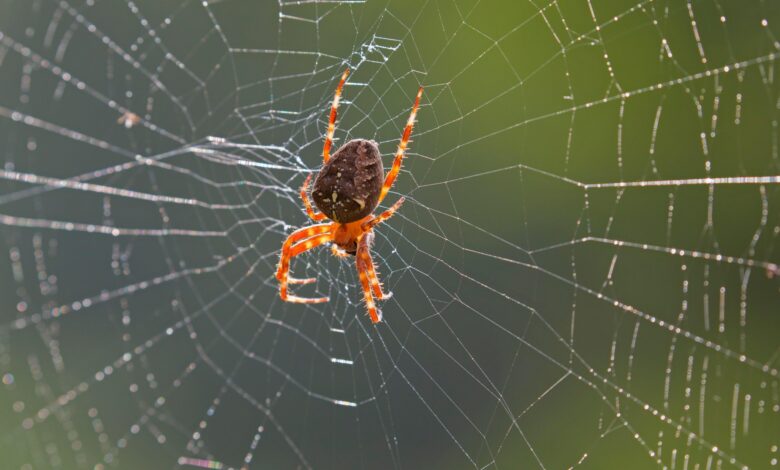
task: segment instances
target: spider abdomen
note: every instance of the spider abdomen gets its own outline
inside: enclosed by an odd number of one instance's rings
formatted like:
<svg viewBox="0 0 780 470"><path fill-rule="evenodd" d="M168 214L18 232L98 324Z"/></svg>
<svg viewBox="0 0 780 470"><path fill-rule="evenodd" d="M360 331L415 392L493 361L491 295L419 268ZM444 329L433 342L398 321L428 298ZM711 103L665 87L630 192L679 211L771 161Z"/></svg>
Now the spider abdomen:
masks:
<svg viewBox="0 0 780 470"><path fill-rule="evenodd" d="M384 180L384 172L378 146L373 140L356 139L348 142L338 149L324 165L315 179L312 191L312 198L315 204L329 219L342 224L357 221L372 213L378 203L379 196Z"/></svg>

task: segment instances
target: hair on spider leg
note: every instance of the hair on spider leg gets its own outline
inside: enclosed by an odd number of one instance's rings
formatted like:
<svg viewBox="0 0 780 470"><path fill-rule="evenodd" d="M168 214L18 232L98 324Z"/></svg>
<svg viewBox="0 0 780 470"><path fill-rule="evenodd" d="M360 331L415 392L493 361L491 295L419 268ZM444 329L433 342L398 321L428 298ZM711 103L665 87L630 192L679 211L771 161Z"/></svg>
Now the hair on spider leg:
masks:
<svg viewBox="0 0 780 470"><path fill-rule="evenodd" d="M366 240L365 241L366 244L369 249L373 246L375 239L375 235L373 231L368 231L361 237Z"/></svg>

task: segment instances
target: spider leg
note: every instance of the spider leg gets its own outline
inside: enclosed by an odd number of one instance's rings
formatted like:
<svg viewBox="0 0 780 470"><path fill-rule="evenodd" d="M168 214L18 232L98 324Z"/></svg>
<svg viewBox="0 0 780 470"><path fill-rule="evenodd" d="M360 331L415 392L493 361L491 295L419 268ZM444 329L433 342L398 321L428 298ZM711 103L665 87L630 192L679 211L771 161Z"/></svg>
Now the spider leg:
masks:
<svg viewBox="0 0 780 470"><path fill-rule="evenodd" d="M323 159L324 163L327 163L330 157L330 151L333 141L333 137L335 130L335 124L337 116L337 110L341 95L342 89L349 74L350 70L347 68L343 73L338 86L336 90L331 109L328 128L323 149Z"/></svg>
<svg viewBox="0 0 780 470"><path fill-rule="evenodd" d="M334 235L331 233L325 233L325 234L316 236L299 242L292 246L290 252L290 258L294 257L302 253L322 244L332 241L334 239Z"/></svg>
<svg viewBox="0 0 780 470"><path fill-rule="evenodd" d="M371 321L375 324L381 322L382 318L381 313L376 307L372 294L372 289L370 285L369 276L367 272L367 268L361 257L357 256L356 259L356 265L358 272L361 285L363 292L366 305Z"/></svg>
<svg viewBox="0 0 780 470"><path fill-rule="evenodd" d="M392 297L392 293L385 294L381 288L381 284L378 278L374 264L370 255L370 249L367 236L363 236L358 244L358 247L356 255L358 259L357 263L362 263L365 269L371 288L373 292L373 296L380 300L385 300Z"/></svg>
<svg viewBox="0 0 780 470"><path fill-rule="evenodd" d="M288 276L288 284L299 284L303 285L312 283L316 281L316 278L295 278Z"/></svg>
<svg viewBox="0 0 780 470"><path fill-rule="evenodd" d="M276 274L280 279L280 296L284 301L296 303L321 303L330 301L328 297L312 298L304 298L288 294L288 286L289 280L288 276L289 270L289 263L290 259L302 253L322 244L332 240L334 236L330 233L326 233L321 235L315 236L301 241L289 248L280 266L280 272Z"/></svg>
<svg viewBox="0 0 780 470"><path fill-rule="evenodd" d="M285 270L289 271L289 262L290 258L289 253L290 248L294 243L320 234L329 232L331 229L331 224L321 224L302 228L297 230L290 234L283 244L281 256L276 274L276 278L281 281L282 272Z"/></svg>
<svg viewBox="0 0 780 470"><path fill-rule="evenodd" d="M309 184L311 180L311 174L309 174L306 179L304 183L300 189L300 196L302 200L305 207L307 213L310 218L315 221L321 221L327 218L323 213L314 211L307 195L307 191Z"/></svg>
<svg viewBox="0 0 780 470"><path fill-rule="evenodd" d="M423 90L421 86L417 93L414 104L398 147L392 168L386 177L379 196L379 203L383 200L394 183L400 170L402 162L411 134L415 120Z"/></svg>
<svg viewBox="0 0 780 470"><path fill-rule="evenodd" d="M381 223L394 215L397 210L398 210L405 200L403 196L395 203L389 208L383 212L379 215L364 223L362 227L364 231L370 230L377 225Z"/></svg>
<svg viewBox="0 0 780 470"><path fill-rule="evenodd" d="M332 254L340 258L345 258L349 257L349 254L345 251L341 249L337 246L332 244L331 248Z"/></svg>

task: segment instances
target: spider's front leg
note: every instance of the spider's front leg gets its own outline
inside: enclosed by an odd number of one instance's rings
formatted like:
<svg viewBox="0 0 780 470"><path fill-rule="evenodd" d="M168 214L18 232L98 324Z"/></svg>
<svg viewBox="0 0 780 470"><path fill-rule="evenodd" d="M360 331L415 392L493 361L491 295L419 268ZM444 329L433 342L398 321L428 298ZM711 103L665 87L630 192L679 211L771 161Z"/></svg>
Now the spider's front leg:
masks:
<svg viewBox="0 0 780 470"><path fill-rule="evenodd" d="M281 277L283 270L289 270L289 259L290 261L289 251L293 244L301 240L309 238L321 234L329 232L331 228L331 224L321 224L302 228L297 230L290 234L283 244L280 260L276 274L276 278L281 281Z"/></svg>
<svg viewBox="0 0 780 470"><path fill-rule="evenodd" d="M382 318L381 311L378 310L375 304L372 293L372 289L369 278L368 269L364 260L361 256L356 256L356 264L361 285L363 292L367 310L371 320L374 324L381 322Z"/></svg>
<svg viewBox="0 0 780 470"><path fill-rule="evenodd" d="M288 284L307 284L315 281L315 278L297 279L289 277L290 262L293 257L315 247L332 240L333 236L330 232L331 224L322 224L300 229L292 233L283 244L281 257L276 275L280 283L280 296L284 301L300 303L319 303L328 301L328 297L314 298L304 298L288 294Z"/></svg>
<svg viewBox="0 0 780 470"><path fill-rule="evenodd" d="M383 292L381 286L373 261L370 254L370 246L373 239L373 232L369 231L364 234L359 241L356 255L358 264L362 266L366 273L373 293L373 296L380 300L386 300L392 297L392 292L386 293ZM359 265L359 271L361 268Z"/></svg>

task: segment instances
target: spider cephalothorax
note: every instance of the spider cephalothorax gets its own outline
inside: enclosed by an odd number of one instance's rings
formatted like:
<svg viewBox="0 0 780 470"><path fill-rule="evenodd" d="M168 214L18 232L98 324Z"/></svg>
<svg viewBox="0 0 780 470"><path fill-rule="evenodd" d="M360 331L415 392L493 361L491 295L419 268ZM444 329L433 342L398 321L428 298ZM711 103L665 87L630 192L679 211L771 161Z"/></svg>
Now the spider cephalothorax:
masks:
<svg viewBox="0 0 780 470"><path fill-rule="evenodd" d="M307 213L314 222L329 219L334 222L314 225L297 230L290 235L283 244L280 262L276 274L280 284L280 296L285 301L301 303L319 303L328 301L328 297L304 298L288 294L288 284L306 284L314 282L316 278L298 279L289 277L290 259L321 244L333 242L334 254L340 256L354 255L369 315L374 323L381 321L381 315L374 302L374 297L381 300L390 297L382 291L370 254L370 249L373 239L373 228L393 215L405 200L401 197L395 204L377 216L372 215L373 211L385 197L397 177L411 133L422 93L422 87L418 90L414 104L398 147L392 168L385 178L378 146L373 140L357 139L349 141L330 156L339 101L349 70L345 70L335 93L323 153L324 163L315 180L312 197L320 212L315 212L310 203L307 192L311 174L305 181L299 193Z"/></svg>

